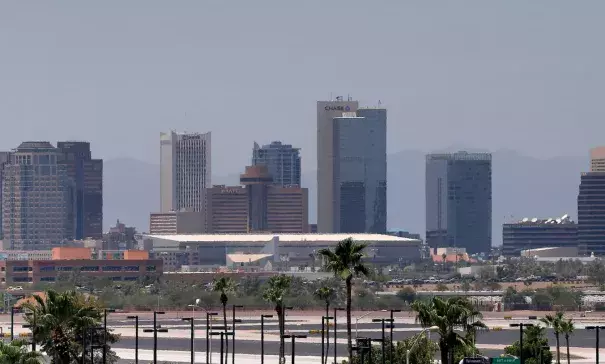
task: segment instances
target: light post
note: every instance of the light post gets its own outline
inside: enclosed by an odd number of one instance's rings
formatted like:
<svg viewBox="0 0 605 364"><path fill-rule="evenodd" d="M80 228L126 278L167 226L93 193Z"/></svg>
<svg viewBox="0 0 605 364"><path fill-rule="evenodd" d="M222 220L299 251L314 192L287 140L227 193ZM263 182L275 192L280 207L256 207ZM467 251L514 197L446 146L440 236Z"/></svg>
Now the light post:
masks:
<svg viewBox="0 0 605 364"><path fill-rule="evenodd" d="M211 358L211 346L210 337L209 333L212 328L210 317L218 315L218 313L216 312L206 312L206 363L210 364L212 363Z"/></svg>
<svg viewBox="0 0 605 364"><path fill-rule="evenodd" d="M600 347L599 338L599 331L605 329L605 326L586 326L586 329L589 330L595 330L596 334L596 346L595 344L596 352L596 363L598 364L599 362L599 351Z"/></svg>
<svg viewBox="0 0 605 364"><path fill-rule="evenodd" d="M334 310L334 316L333 314L334 322L334 363L337 363L337 311L344 311L345 309L341 307L335 307ZM329 328L328 326L328 330L329 332Z"/></svg>
<svg viewBox="0 0 605 364"><path fill-rule="evenodd" d="M193 316L188 318L182 318L182 321L185 321L190 322L190 346L191 354L190 352L191 358L191 364L194 364L195 360L194 343L194 320Z"/></svg>
<svg viewBox="0 0 605 364"><path fill-rule="evenodd" d="M138 359L139 339L139 335L138 337L139 329L139 317L140 316L137 315L133 316L127 316L127 319L134 319L135 321L135 364L138 364Z"/></svg>
<svg viewBox="0 0 605 364"><path fill-rule="evenodd" d="M380 322L381 324L381 339L382 359L383 364L385 361L385 341L386 343L385 334L385 322L388 322L392 324L393 319L388 319L383 318L379 319L373 319L372 322ZM392 352L391 350L391 354L392 356Z"/></svg>
<svg viewBox="0 0 605 364"><path fill-rule="evenodd" d="M36 312L32 310L31 315L33 316L33 320L32 324L25 324L21 326L24 328L30 328L32 335L32 341L31 343L32 347L32 351L35 352L36 348L35 338L36 318Z"/></svg>
<svg viewBox="0 0 605 364"><path fill-rule="evenodd" d="M358 352L360 356L360 364L364 364L364 355L366 350L370 349L367 338L362 338L356 337L356 345L352 348L353 350ZM365 345L362 344L365 343Z"/></svg>
<svg viewBox="0 0 605 364"><path fill-rule="evenodd" d="M264 319L267 318L271 318L274 316L272 315L261 315L261 364L264 364Z"/></svg>
<svg viewBox="0 0 605 364"><path fill-rule="evenodd" d="M227 358L223 356L224 350L224 342L226 343L228 340L228 336L233 335L233 333L224 331L216 332L212 331L214 332L210 332L211 337L212 336L220 336L220 364L226 364L223 360L224 358L226 363Z"/></svg>
<svg viewBox="0 0 605 364"><path fill-rule="evenodd" d="M305 335L282 335L282 339L292 338L291 351L291 364L295 364L295 340L298 339L303 339L308 337Z"/></svg>
<svg viewBox="0 0 605 364"><path fill-rule="evenodd" d="M14 339L14 319L15 307L13 306L11 306L11 337L11 341L15 340Z"/></svg>
<svg viewBox="0 0 605 364"><path fill-rule="evenodd" d="M232 333L233 331L232 340L232 364L235 364L235 339L236 323L241 323L241 320L236 320L235 316L236 310L236 308L240 308L242 309L245 307L242 305L233 305L232 308Z"/></svg>
<svg viewBox="0 0 605 364"><path fill-rule="evenodd" d="M393 339L394 319L394 313L396 312L398 313L402 311L399 309L391 309L390 312L390 327L389 325L390 331L390 341L391 345L390 346L390 350L389 359L392 364L393 361Z"/></svg>
<svg viewBox="0 0 605 364"><path fill-rule="evenodd" d="M327 360L327 356L330 354L325 352L324 339L325 337L325 342L327 342L329 347L329 320L334 318L333 317L327 316L322 316L322 347L321 346L322 354L322 362L320 363L324 364Z"/></svg>
<svg viewBox="0 0 605 364"><path fill-rule="evenodd" d="M355 326L355 330L356 338L358 337L358 324L359 320L373 313L371 310L363 315L356 318Z"/></svg>
<svg viewBox="0 0 605 364"><path fill-rule="evenodd" d="M153 332L153 364L157 364L157 333L160 332L164 332L162 333L168 332L168 329L164 329L157 325L157 315L162 315L166 313L162 311L154 311L153 314L153 328L151 329L144 329L143 332Z"/></svg>
<svg viewBox="0 0 605 364"><path fill-rule="evenodd" d="M428 328L422 330L418 336L416 338L412 344L409 349L406 350L406 364L409 364L409 358L411 350L412 350L417 343L420 338L425 333L430 333L431 331L435 331L439 329L437 326L432 326Z"/></svg>
<svg viewBox="0 0 605 364"><path fill-rule="evenodd" d="M115 310L113 309L104 309L104 323L103 330L104 328L103 335L103 343L102 360L103 364L107 363L106 362L107 342L107 314L115 312Z"/></svg>
<svg viewBox="0 0 605 364"><path fill-rule="evenodd" d="M511 326L509 327L519 327L520 331L520 338L519 342L520 352L520 364L524 364L523 345L523 328L526 327L531 327L535 325L528 323L513 323L509 325Z"/></svg>
<svg viewBox="0 0 605 364"><path fill-rule="evenodd" d="M383 343L384 341L384 340L380 338L378 339L374 339L370 338L369 341L370 339L370 364L372 363L372 359L371 344L372 341L376 342L380 342ZM382 360L382 364L385 364L385 359L384 352L383 350Z"/></svg>

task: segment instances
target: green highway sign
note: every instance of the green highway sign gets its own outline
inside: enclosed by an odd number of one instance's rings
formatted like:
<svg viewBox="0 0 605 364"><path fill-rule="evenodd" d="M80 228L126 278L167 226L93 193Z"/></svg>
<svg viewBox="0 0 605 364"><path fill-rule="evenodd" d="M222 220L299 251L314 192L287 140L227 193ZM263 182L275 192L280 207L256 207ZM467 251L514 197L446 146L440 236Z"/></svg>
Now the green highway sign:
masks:
<svg viewBox="0 0 605 364"><path fill-rule="evenodd" d="M496 358L492 358L491 361L492 364L520 364L520 360L519 358L505 357L500 357Z"/></svg>

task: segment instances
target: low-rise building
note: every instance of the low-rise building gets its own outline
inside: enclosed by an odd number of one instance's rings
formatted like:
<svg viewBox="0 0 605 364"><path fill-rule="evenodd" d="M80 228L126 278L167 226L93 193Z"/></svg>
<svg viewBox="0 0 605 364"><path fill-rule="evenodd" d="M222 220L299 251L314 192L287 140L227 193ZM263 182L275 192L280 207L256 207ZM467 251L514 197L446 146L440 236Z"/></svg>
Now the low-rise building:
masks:
<svg viewBox="0 0 605 364"><path fill-rule="evenodd" d="M578 225L570 219L568 215L564 215L560 218L551 218L545 219L531 218L525 218L518 222L503 224L503 239L502 254L505 256L519 256L523 250L533 250L543 248L561 247L578 248Z"/></svg>
<svg viewBox="0 0 605 364"><path fill-rule="evenodd" d="M205 232L205 218L203 212L191 211L170 211L172 212L160 213L150 213L150 228L149 233L156 235L192 234L199 234Z"/></svg>
<svg viewBox="0 0 605 364"><path fill-rule="evenodd" d="M12 260L0 261L0 284L25 284L48 283L55 282L61 274L69 274L76 272L83 276L99 278L107 278L113 281L134 281L146 277L159 277L163 272L163 265L162 260L102 260L80 259L70 259L66 260L32 260L26 261Z"/></svg>
<svg viewBox="0 0 605 364"><path fill-rule="evenodd" d="M52 260L52 250L29 250L31 251L23 250L4 250L0 252L0 260Z"/></svg>

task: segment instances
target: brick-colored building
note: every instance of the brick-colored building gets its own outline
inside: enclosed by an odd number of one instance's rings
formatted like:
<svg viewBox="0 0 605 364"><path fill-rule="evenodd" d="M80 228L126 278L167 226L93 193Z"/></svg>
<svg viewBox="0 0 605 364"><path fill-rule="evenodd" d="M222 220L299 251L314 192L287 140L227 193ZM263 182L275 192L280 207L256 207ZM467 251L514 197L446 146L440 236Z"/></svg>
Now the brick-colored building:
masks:
<svg viewBox="0 0 605 364"><path fill-rule="evenodd" d="M26 261L12 260L0 261L0 284L34 284L42 282L55 282L57 278L60 274L69 274L75 271L84 276L103 278L108 278L114 281L133 281L145 277L155 277L160 276L163 272L163 263L161 259L135 259L113 260L70 259L66 260L48 260Z"/></svg>

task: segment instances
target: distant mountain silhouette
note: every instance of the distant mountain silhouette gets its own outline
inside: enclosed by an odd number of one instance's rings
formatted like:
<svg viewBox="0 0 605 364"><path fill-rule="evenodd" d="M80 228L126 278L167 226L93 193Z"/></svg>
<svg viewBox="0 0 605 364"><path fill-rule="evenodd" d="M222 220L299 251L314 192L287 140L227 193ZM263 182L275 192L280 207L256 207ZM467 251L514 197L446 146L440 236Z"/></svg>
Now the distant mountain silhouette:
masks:
<svg viewBox="0 0 605 364"><path fill-rule="evenodd" d="M581 172L588 170L588 157L555 157L544 160L521 155L513 151L503 150L493 153L493 242L496 246L501 243L501 226L503 222L520 219L524 217L556 217L568 213L575 219L577 215L576 199ZM132 159L117 159L104 162L104 223L105 229L114 224L118 218L128 225L136 226L139 231L147 231L149 212L159 210L159 165L147 163ZM388 226L392 229L401 229L424 234L425 205L424 186L425 153L420 151L403 151L388 156ZM316 221L316 171L306 171L302 177L302 184L309 189L309 200L310 222ZM213 176L213 184L237 185L240 171L226 176Z"/></svg>

